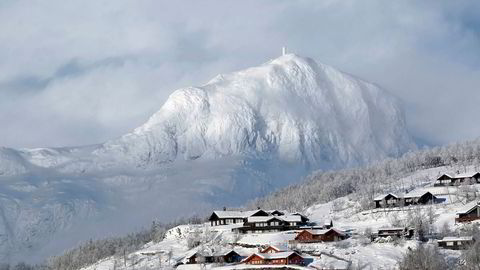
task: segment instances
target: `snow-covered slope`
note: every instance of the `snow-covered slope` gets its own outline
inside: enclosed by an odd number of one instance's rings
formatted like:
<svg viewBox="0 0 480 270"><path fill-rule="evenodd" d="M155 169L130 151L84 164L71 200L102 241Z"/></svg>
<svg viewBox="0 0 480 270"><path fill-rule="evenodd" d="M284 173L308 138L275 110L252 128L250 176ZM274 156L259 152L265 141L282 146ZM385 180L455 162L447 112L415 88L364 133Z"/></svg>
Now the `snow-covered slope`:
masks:
<svg viewBox="0 0 480 270"><path fill-rule="evenodd" d="M160 109L147 122L130 133L102 144L89 146L52 149L46 148L16 150L7 148L0 148L0 237L0 260L41 257L64 248L81 239L126 231L150 222L154 218L165 219L202 213L213 206L236 205L297 180L314 169L346 167L400 154L414 147L406 129L402 111L395 98L374 85L307 58L289 54L253 68L218 76L205 85L180 89L174 92Z"/></svg>

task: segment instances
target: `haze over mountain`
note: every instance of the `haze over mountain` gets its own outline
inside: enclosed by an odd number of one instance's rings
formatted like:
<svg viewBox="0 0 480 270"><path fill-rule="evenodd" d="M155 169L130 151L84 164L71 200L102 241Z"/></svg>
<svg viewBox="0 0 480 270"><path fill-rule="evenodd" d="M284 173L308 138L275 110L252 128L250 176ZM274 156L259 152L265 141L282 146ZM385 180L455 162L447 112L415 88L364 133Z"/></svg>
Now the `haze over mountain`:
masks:
<svg viewBox="0 0 480 270"><path fill-rule="evenodd" d="M166 220L195 213L203 213L212 207L239 205L247 200L298 180L313 170L339 168L358 165L392 156L397 156L415 147L407 130L402 108L394 97L377 86L310 59L291 54L287 54L262 65L229 74L219 75L203 86L182 88L173 92L163 106L143 125L119 138L96 145L79 147L22 149L0 148L0 260L38 259L62 250L81 240L129 230L134 227L146 225L155 218Z"/></svg>

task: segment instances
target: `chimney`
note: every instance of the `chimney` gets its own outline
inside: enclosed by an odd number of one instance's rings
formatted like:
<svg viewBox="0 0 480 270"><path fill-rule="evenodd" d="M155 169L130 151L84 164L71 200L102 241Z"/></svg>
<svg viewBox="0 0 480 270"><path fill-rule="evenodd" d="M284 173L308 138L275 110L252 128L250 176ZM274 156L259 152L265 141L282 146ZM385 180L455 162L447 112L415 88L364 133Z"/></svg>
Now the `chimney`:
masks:
<svg viewBox="0 0 480 270"><path fill-rule="evenodd" d="M224 205L223 210L224 211L228 210L227 209Z"/></svg>

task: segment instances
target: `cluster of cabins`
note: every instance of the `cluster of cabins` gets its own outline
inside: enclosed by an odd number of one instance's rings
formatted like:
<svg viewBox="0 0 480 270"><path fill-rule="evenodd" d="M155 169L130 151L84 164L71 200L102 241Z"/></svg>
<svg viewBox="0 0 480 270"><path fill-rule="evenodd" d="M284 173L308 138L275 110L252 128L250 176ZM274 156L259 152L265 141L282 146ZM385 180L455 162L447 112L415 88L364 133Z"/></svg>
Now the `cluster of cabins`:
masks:
<svg viewBox="0 0 480 270"><path fill-rule="evenodd" d="M247 234L250 233L264 233L285 231L298 229L304 226L308 225L309 219L301 213L289 213L285 211L276 210L270 211L259 209L251 211L228 211L225 209L222 211L215 211L210 215L209 220L211 226L215 226L235 224L240 224L242 225L232 229L235 232Z"/></svg>
<svg viewBox="0 0 480 270"><path fill-rule="evenodd" d="M438 198L429 191L418 190L414 191L400 195L397 195L393 193L389 193L380 195L374 198L375 208L381 208L394 207L416 205L422 205L433 204L441 202L442 200Z"/></svg>
<svg viewBox="0 0 480 270"><path fill-rule="evenodd" d="M308 218L300 213L290 213L286 211L276 210L268 211L260 209L248 211L228 211L224 207L223 211L214 211L208 219L211 226L217 226L234 225L231 231L244 234L257 233L266 233L286 231L293 231L297 236L288 243L313 243L341 241L349 237L346 233L333 227L332 221L319 225L310 223ZM305 265L305 259L300 252L276 246L268 246L252 254L241 254L233 249L214 252L202 252L196 251L186 257L186 263L192 264L197 263L240 263L256 265ZM398 195L393 193L382 194L374 198L375 208L383 208L416 205L425 205L439 203L443 201L427 190L414 190L414 191ZM443 174L435 181L434 186L453 186L467 183L469 184L480 183L480 172L451 175ZM390 237L410 239L414 236L414 229L405 227L382 228L372 234L372 240ZM480 220L480 202L472 202L456 213L455 222L469 222L475 220ZM462 249L472 245L476 240L472 237L453 237L449 236L437 241L439 246L448 249Z"/></svg>

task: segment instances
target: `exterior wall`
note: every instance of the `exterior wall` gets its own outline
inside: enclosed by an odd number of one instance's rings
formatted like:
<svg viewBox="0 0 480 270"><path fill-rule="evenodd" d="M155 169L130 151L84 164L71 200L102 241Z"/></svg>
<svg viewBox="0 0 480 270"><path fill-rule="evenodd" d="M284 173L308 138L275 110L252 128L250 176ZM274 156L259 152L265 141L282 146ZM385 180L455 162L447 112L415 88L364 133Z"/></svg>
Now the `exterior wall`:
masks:
<svg viewBox="0 0 480 270"><path fill-rule="evenodd" d="M454 250L467 249L475 242L473 241L447 241L443 242L438 242L439 247L441 247L445 249L450 249Z"/></svg>
<svg viewBox="0 0 480 270"><path fill-rule="evenodd" d="M247 264L265 264L265 261L260 257L256 255L251 256L248 260L248 261L244 262Z"/></svg>
<svg viewBox="0 0 480 270"><path fill-rule="evenodd" d="M314 236L310 233L307 231L302 231L302 232L298 234L294 239L301 242L312 241L314 240Z"/></svg>

